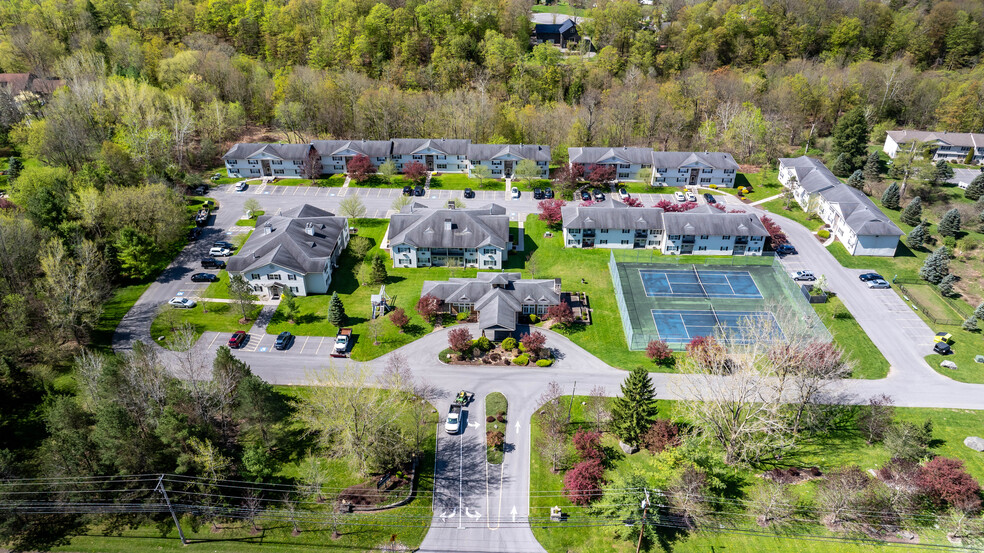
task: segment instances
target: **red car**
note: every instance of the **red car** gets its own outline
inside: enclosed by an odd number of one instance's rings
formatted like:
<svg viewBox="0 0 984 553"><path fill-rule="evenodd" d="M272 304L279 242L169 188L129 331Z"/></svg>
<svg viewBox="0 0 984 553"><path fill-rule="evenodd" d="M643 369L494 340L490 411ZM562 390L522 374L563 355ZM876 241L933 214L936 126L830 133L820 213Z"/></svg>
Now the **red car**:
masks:
<svg viewBox="0 0 984 553"><path fill-rule="evenodd" d="M233 333L228 342L228 346L233 349L241 347L245 340L247 335L245 331L237 331Z"/></svg>

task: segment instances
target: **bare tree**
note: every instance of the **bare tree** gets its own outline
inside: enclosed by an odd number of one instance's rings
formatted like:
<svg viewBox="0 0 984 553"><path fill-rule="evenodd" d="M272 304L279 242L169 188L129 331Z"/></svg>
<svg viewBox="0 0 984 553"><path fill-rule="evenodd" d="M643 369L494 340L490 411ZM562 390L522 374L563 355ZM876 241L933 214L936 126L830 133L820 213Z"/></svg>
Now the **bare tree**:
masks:
<svg viewBox="0 0 984 553"><path fill-rule="evenodd" d="M881 441L894 419L895 411L892 398L887 395L884 394L870 398L868 405L861 407L858 419L858 426L860 430L869 444Z"/></svg>
<svg viewBox="0 0 984 553"><path fill-rule="evenodd" d="M611 412L608 403L608 399L605 394L605 389L601 386L596 386L591 389L588 398L584 407L584 415L588 422L594 425L597 429L602 430L606 429L611 420Z"/></svg>
<svg viewBox="0 0 984 553"><path fill-rule="evenodd" d="M687 466L669 489L668 494L670 503L683 524L689 529L693 529L708 522L713 510L707 500L708 482L706 473L693 466Z"/></svg>
<svg viewBox="0 0 984 553"><path fill-rule="evenodd" d="M749 510L756 518L756 522L759 526L773 528L780 528L788 526L792 521L795 514L796 497L790 490L788 485L766 479L758 486L753 489L751 493Z"/></svg>
<svg viewBox="0 0 984 553"><path fill-rule="evenodd" d="M284 509L292 526L292 536L298 536L301 532L296 517L297 503L289 492L283 494L282 500L284 504Z"/></svg>
<svg viewBox="0 0 984 553"><path fill-rule="evenodd" d="M558 436L566 434L567 424L567 410L563 405L560 399L563 394L563 390L558 382L553 381L548 384L547 390L542 393L538 400L537 412L541 419L543 428L545 433Z"/></svg>
<svg viewBox="0 0 984 553"><path fill-rule="evenodd" d="M261 499L258 493L255 490L251 489L246 492L243 502L243 511L246 518L250 524L252 533L257 533L261 530L257 527L256 518L261 509Z"/></svg>

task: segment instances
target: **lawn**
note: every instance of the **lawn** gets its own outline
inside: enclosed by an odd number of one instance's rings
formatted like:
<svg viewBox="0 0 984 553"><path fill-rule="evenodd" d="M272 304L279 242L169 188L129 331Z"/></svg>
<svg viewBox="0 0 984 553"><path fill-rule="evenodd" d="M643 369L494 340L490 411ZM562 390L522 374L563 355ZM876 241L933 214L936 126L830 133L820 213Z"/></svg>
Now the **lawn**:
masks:
<svg viewBox="0 0 984 553"><path fill-rule="evenodd" d="M352 187L377 188L402 188L411 183L402 176L397 175L388 180L380 174L370 175L365 181L359 183L353 180L350 181L349 186ZM342 180L336 184L330 186L341 186L344 181L344 175L336 175L331 178L342 177Z"/></svg>
<svg viewBox="0 0 984 553"><path fill-rule="evenodd" d="M258 217L265 214L265 210L258 210L252 213L252 217L238 220L235 224L235 226L255 227Z"/></svg>
<svg viewBox="0 0 984 553"><path fill-rule="evenodd" d="M432 176L429 185L430 189L455 190L463 190L466 188L471 188L475 190L505 190L504 182L491 179L486 179L481 187L478 186L478 180L462 173L445 173Z"/></svg>
<svg viewBox="0 0 984 553"><path fill-rule="evenodd" d="M499 392L492 392L485 397L485 407L486 421L491 417L496 417L500 414L506 415L508 411L508 403L504 395ZM503 460L503 448L488 448L487 449L487 462L494 464L501 464ZM508 419L503 422L486 422L487 431L500 431L505 433Z"/></svg>
<svg viewBox="0 0 984 553"><path fill-rule="evenodd" d="M226 270L220 270L217 274L219 280L209 284L202 296L203 298L224 299L232 299L232 298L228 290L229 278Z"/></svg>
<svg viewBox="0 0 984 553"><path fill-rule="evenodd" d="M548 552L555 553L574 551L603 551L630 552L635 550L635 539L619 539L608 525L599 525L591 513L573 505L562 494L562 474L552 472L548 461L541 456L537 443L542 431L540 417L532 418L533 447L531 453L531 516L538 520L532 526L533 533ZM789 534L776 536L752 523L740 523L733 529L707 527L704 532L680 535L670 542L673 552L746 551L787 551L791 553L864 552L884 550L884 546L871 542L865 544L848 540L836 540L848 536L832 533L821 526L811 524L791 530ZM847 411L829 434L805 442L783 460L797 466L818 466L824 471L851 464L867 469L877 468L889 460L889 454L881 444L869 445L854 429L854 413ZM933 423L933 441L930 449L935 454L962 459L969 473L979 480L984 479L984 457L961 444L969 429L978 428L984 423L983 411L899 408L896 412L896 420L921 424L929 418ZM631 456L622 455L614 438L607 434L602 441L612 456L605 475L610 478L615 472L634 471L645 476L659 469L655 456L644 450ZM743 499L759 480L751 470L736 468L728 476L730 483L727 500ZM683 422L675 402L659 400L660 416ZM572 428L584 424L583 404L589 398L581 396L575 398L572 413ZM570 518L562 523L547 522L550 506L561 506ZM793 486L794 491L802 497L812 497L815 484L809 482ZM933 542L942 538L932 529L921 529L921 543ZM654 544L647 551L665 550ZM565 407L570 398L564 397L560 400ZM596 501L606 505L606 498Z"/></svg>
<svg viewBox="0 0 984 553"><path fill-rule="evenodd" d="M553 183L548 179L533 179L531 182L524 179L512 179L512 186L518 187L520 190L527 191L532 191L536 188L541 188L552 187ZM500 190L504 189L504 182L502 181L494 181L503 185L503 186Z"/></svg>
<svg viewBox="0 0 984 553"><path fill-rule="evenodd" d="M242 314L237 304L199 301L196 306L190 309L178 309L168 306L163 306L151 325L151 336L165 347L169 347L173 333L168 317L173 317L175 329L186 323L191 324L195 334L196 340L204 331L223 332L232 332L238 330L249 330L261 310L261 306L255 306L250 314L248 322L244 325L239 323ZM164 337L163 341L158 339Z"/></svg>
<svg viewBox="0 0 984 553"><path fill-rule="evenodd" d="M816 214L809 215L794 201L792 202L789 211L784 208L785 202L781 197L758 205L763 209L796 221L812 231L816 231L825 224Z"/></svg>
<svg viewBox="0 0 984 553"><path fill-rule="evenodd" d="M753 202L777 195L782 193L784 188L778 181L778 171L773 169L763 168L759 173L738 173L736 177L735 187L731 190L737 195L737 188L741 186L751 187L752 191L744 197Z"/></svg>
<svg viewBox="0 0 984 553"><path fill-rule="evenodd" d="M112 351L112 337L121 320L139 299L151 284L150 281L142 284L134 284L116 289L111 297L103 306L103 310L95 327L92 331L90 337L91 345L97 349L108 352Z"/></svg>
<svg viewBox="0 0 984 553"><path fill-rule="evenodd" d="M825 304L812 304L822 321L832 333L835 343L844 353L846 358L853 362L854 368L851 377L862 379L881 379L887 376L890 365L843 304L839 298L831 296ZM835 313L843 315L835 318Z"/></svg>
<svg viewBox="0 0 984 553"><path fill-rule="evenodd" d="M574 8L565 2L557 2L559 3L548 5L533 5L531 10L535 13L557 13L567 15L575 15L581 17L585 17L588 11L584 9Z"/></svg>

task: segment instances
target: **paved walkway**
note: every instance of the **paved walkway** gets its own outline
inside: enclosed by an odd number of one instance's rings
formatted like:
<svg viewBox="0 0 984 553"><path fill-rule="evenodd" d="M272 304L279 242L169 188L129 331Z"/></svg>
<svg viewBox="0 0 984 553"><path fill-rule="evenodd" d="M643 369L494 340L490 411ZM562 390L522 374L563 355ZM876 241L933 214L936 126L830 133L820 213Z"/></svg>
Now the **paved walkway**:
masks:
<svg viewBox="0 0 984 553"><path fill-rule="evenodd" d="M778 194L773 196L769 197L753 202L749 204L742 204L745 205L756 206L782 197L782 194Z"/></svg>

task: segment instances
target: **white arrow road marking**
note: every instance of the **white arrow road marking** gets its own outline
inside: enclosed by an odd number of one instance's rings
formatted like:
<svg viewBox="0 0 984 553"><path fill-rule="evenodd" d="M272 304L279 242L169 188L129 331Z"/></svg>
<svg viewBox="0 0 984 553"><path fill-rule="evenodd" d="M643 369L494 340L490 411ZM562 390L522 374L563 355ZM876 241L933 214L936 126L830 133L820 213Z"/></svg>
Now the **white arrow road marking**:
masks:
<svg viewBox="0 0 984 553"><path fill-rule="evenodd" d="M515 429L518 434L520 431L520 422L518 421L516 421L515 425Z"/></svg>
<svg viewBox="0 0 984 553"><path fill-rule="evenodd" d="M449 514L448 515L446 511L442 511L440 517L442 520L442 522L444 522L449 518L454 518L456 515L456 510L452 509L451 513Z"/></svg>
<svg viewBox="0 0 984 553"><path fill-rule="evenodd" d="M481 516L480 512L477 509L473 515L470 510L467 506L465 509L465 513L468 518L480 518Z"/></svg>
<svg viewBox="0 0 984 553"><path fill-rule="evenodd" d="M473 422L475 423L469 423L468 426L471 427L478 428L479 426L478 422Z"/></svg>
<svg viewBox="0 0 984 553"><path fill-rule="evenodd" d="M515 522L516 520L517 510L516 506L513 506L512 511L511 509L512 522Z"/></svg>

